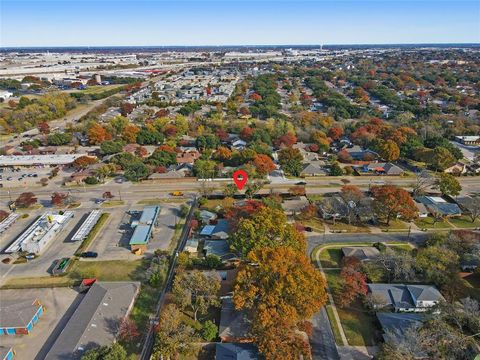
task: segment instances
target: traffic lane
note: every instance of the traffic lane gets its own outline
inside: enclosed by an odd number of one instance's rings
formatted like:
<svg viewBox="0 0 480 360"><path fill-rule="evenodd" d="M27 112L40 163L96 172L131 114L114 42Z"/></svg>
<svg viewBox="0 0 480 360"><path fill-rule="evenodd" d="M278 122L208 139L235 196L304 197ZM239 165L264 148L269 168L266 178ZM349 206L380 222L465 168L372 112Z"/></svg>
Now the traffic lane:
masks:
<svg viewBox="0 0 480 360"><path fill-rule="evenodd" d="M423 244L430 234L426 233L411 233L410 235L407 233L389 233L373 234L367 233L361 234L357 233L351 234L344 233L340 234L313 235L307 236L308 252L310 253L316 246L329 243L358 242L358 243L365 242L391 242L395 241L402 242L410 242L419 245Z"/></svg>
<svg viewBox="0 0 480 360"><path fill-rule="evenodd" d="M312 359L325 360L338 360L340 359L335 342L335 340L327 314L324 306L322 309L313 316L312 321L313 329L312 336L310 340L312 355Z"/></svg>

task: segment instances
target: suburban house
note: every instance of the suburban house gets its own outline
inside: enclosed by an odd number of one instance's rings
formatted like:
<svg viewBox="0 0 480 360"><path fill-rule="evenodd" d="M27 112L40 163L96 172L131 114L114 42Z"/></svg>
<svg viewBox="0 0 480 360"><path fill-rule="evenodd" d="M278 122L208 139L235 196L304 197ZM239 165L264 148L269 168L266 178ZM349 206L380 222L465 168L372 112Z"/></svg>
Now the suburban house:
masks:
<svg viewBox="0 0 480 360"><path fill-rule="evenodd" d="M200 153L196 150L192 150L190 151L186 151L179 153L177 153L176 158L177 164L185 164L185 163L193 165L196 160L200 157Z"/></svg>
<svg viewBox="0 0 480 360"><path fill-rule="evenodd" d="M436 216L446 217L459 216L462 214L460 207L456 204L447 202L446 200L441 197L435 196L419 196L415 198L415 201L420 203L424 205L430 214L435 217Z"/></svg>
<svg viewBox="0 0 480 360"><path fill-rule="evenodd" d="M197 253L199 243L198 239L192 238L190 239L188 239L184 248L185 253L186 252L193 253Z"/></svg>
<svg viewBox="0 0 480 360"><path fill-rule="evenodd" d="M436 305L444 299L438 290L433 286L429 285L415 285L393 284L386 284L377 283L373 284L367 284L368 292L378 299L382 299L382 304L375 306L378 308L391 308L396 312L419 312L426 311Z"/></svg>
<svg viewBox="0 0 480 360"><path fill-rule="evenodd" d="M403 338L408 330L413 328L417 328L421 326L424 320L424 314L402 313L397 313L377 312L376 315L382 329L383 337L386 334L390 334L398 338Z"/></svg>
<svg viewBox="0 0 480 360"><path fill-rule="evenodd" d="M213 239L227 239L229 236L229 223L227 219L219 219L216 224L206 225L201 229L200 236L201 236Z"/></svg>
<svg viewBox="0 0 480 360"><path fill-rule="evenodd" d="M352 246L350 247L343 247L341 248L343 256L346 257L354 257L363 262L369 261L373 260L380 255L380 251L376 248L372 246Z"/></svg>
<svg viewBox="0 0 480 360"><path fill-rule="evenodd" d="M235 309L232 299L229 297L223 299L222 302L221 315L219 327L219 336L222 342L240 342L244 343L253 341L249 336L250 324L245 311Z"/></svg>
<svg viewBox="0 0 480 360"><path fill-rule="evenodd" d="M404 173L403 169L394 164L390 163L369 163L362 166L355 166L353 167L356 173L360 175L380 175L399 176Z"/></svg>
<svg viewBox="0 0 480 360"><path fill-rule="evenodd" d="M423 203L416 201L415 200L415 204L417 208L418 214L418 215L420 218L424 218L428 217L429 212L428 211L426 207Z"/></svg>
<svg viewBox="0 0 480 360"><path fill-rule="evenodd" d="M253 344L247 343L216 343L216 351L215 360L256 360L260 359L259 354L257 347Z"/></svg>
<svg viewBox="0 0 480 360"><path fill-rule="evenodd" d="M140 288L140 284L136 282L95 282L90 288L75 311L66 324L45 358L45 360L56 360L65 358L65 354L69 354L68 359L80 359L85 352L96 347L110 345L115 341L120 321L128 315L133 307L134 302Z"/></svg>
<svg viewBox="0 0 480 360"><path fill-rule="evenodd" d="M478 256L471 254L465 254L460 261L460 267L462 271L467 272L471 272L475 271L480 264L480 259Z"/></svg>
<svg viewBox="0 0 480 360"><path fill-rule="evenodd" d="M21 335L30 334L34 326L45 311L45 309L38 299L21 300L20 299L12 301L2 300L0 304L0 335Z"/></svg>
<svg viewBox="0 0 480 360"><path fill-rule="evenodd" d="M217 219L217 214L214 213L206 210L201 210L199 214L200 220L203 221L201 222L206 224L211 223L209 222Z"/></svg>
<svg viewBox="0 0 480 360"><path fill-rule="evenodd" d="M328 174L328 172L324 167L325 163L322 161L311 161L313 162L305 163L303 164L303 168L300 174L300 176L304 177L307 176L324 176Z"/></svg>
<svg viewBox="0 0 480 360"><path fill-rule="evenodd" d="M455 196L455 201L459 206L461 209L463 213L471 213L472 210L476 209L480 209L480 198L474 198L470 196L457 196L456 198Z"/></svg>
<svg viewBox="0 0 480 360"><path fill-rule="evenodd" d="M345 218L348 214L348 206L341 196L331 196L323 198L318 207L320 214L323 219L340 219Z"/></svg>
<svg viewBox="0 0 480 360"><path fill-rule="evenodd" d="M352 146L352 147L344 149L350 156L351 157L353 161L374 161L378 159L379 159L379 155L376 152L369 149L364 149L357 145Z"/></svg>
<svg viewBox="0 0 480 360"><path fill-rule="evenodd" d="M309 205L309 200L304 196L297 196L297 197L290 199L284 200L282 203L282 208L284 211L286 215L295 215L300 213L305 207Z"/></svg>

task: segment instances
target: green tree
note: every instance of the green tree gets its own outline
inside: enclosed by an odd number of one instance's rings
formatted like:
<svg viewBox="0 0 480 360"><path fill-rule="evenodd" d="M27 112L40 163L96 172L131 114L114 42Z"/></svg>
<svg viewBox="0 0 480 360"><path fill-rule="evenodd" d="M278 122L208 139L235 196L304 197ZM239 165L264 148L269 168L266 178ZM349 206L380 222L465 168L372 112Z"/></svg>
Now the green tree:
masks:
<svg viewBox="0 0 480 360"><path fill-rule="evenodd" d="M441 173L439 177L436 182L436 184L443 195L455 196L459 195L462 189L462 188L458 180L453 175L446 173Z"/></svg>
<svg viewBox="0 0 480 360"><path fill-rule="evenodd" d="M247 256L250 251L266 247L276 248L281 246L286 247L290 247L302 252L306 251L306 244L303 234L297 231L293 225L289 224L283 211L275 209L263 207L261 208L249 218L242 218L239 222L236 232L231 236L229 241L231 248L243 256Z"/></svg>
<svg viewBox="0 0 480 360"><path fill-rule="evenodd" d="M191 344L194 333L193 329L182 321L183 313L173 304L168 304L161 313L157 330L153 352L154 359L158 360L164 358L177 358L179 354L187 354L191 348Z"/></svg>
<svg viewBox="0 0 480 360"><path fill-rule="evenodd" d="M148 167L144 164L140 162L136 162L134 163L128 164L125 169L124 175L127 180L132 181L138 181L147 177L150 173L150 171Z"/></svg>
<svg viewBox="0 0 480 360"><path fill-rule="evenodd" d="M196 322L198 314L206 314L210 306L219 306L218 293L220 289L220 281L215 277L211 275L207 275L197 270L194 270L190 272L181 272L176 275L172 291L177 304L183 308L188 308L192 310L194 319Z"/></svg>
<svg viewBox="0 0 480 360"><path fill-rule="evenodd" d="M435 170L443 171L448 168L454 165L456 161L455 157L451 153L447 148L439 146L433 150L433 153L428 162Z"/></svg>
<svg viewBox="0 0 480 360"><path fill-rule="evenodd" d="M416 265L422 272L425 276L426 280L435 283L438 287L443 285L457 272L459 256L451 250L440 247L430 246L419 250L416 259Z"/></svg>
<svg viewBox="0 0 480 360"><path fill-rule="evenodd" d="M110 346L104 346L95 348L88 351L82 356L82 360L127 360L127 353L123 347L119 343L115 343Z"/></svg>
<svg viewBox="0 0 480 360"><path fill-rule="evenodd" d="M109 140L110 141L105 141L100 144L101 153L104 155L109 155L118 153L122 152L123 147L125 142L121 141L117 141Z"/></svg>
<svg viewBox="0 0 480 360"><path fill-rule="evenodd" d="M283 170L287 173L294 176L299 176L302 170L302 165L303 157L298 149L289 147L280 150L278 154L279 162Z"/></svg>
<svg viewBox="0 0 480 360"><path fill-rule="evenodd" d="M330 176L341 176L344 174L343 170L338 163L339 162L334 162L330 167Z"/></svg>
<svg viewBox="0 0 480 360"><path fill-rule="evenodd" d="M208 321L205 321L202 327L202 336L204 340L209 342L213 341L216 337L218 332L217 326L210 320L206 320Z"/></svg>
<svg viewBox="0 0 480 360"><path fill-rule="evenodd" d="M193 167L193 171L196 177L204 179L207 178L212 178L216 176L216 164L214 161L208 160L204 160L200 159L195 162L195 163Z"/></svg>
<svg viewBox="0 0 480 360"><path fill-rule="evenodd" d="M72 140L72 134L70 133L56 133L48 136L47 141L48 145L57 146L65 145L69 144Z"/></svg>

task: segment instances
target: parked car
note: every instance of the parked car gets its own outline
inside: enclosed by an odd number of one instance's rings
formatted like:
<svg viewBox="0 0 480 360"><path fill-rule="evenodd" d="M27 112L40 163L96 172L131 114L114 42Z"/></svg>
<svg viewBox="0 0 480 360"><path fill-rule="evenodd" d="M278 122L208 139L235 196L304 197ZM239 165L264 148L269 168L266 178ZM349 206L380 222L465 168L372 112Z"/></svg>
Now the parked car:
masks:
<svg viewBox="0 0 480 360"><path fill-rule="evenodd" d="M295 183L295 185L306 185L306 182L305 181L302 181Z"/></svg>
<svg viewBox="0 0 480 360"><path fill-rule="evenodd" d="M88 252L83 252L81 255L81 257L86 258L94 258L98 257L98 253L97 252L87 251Z"/></svg>

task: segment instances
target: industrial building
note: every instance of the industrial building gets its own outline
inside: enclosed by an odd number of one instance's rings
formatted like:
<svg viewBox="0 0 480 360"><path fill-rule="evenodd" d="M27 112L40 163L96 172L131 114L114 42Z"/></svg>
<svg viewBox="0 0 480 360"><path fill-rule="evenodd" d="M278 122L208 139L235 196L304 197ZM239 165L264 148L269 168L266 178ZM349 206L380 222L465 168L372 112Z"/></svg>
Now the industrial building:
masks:
<svg viewBox="0 0 480 360"><path fill-rule="evenodd" d="M20 217L20 215L16 213L10 213L7 218L6 218L1 222L0 223L0 234L1 234L5 231L12 225L14 224L16 220Z"/></svg>
<svg viewBox="0 0 480 360"><path fill-rule="evenodd" d="M45 310L43 306L38 299L32 299L28 300L18 300L2 301L0 304L0 335L20 335L29 334Z"/></svg>
<svg viewBox="0 0 480 360"><path fill-rule="evenodd" d="M96 347L110 345L115 341L117 330L122 320L130 313L141 284L134 282L95 282L90 288L54 343L52 347L46 356L44 360L79 359L87 351Z"/></svg>
<svg viewBox="0 0 480 360"><path fill-rule="evenodd" d="M77 231L72 237L72 241L80 241L85 239L99 220L102 213L101 210L93 210L88 216Z"/></svg>
<svg viewBox="0 0 480 360"><path fill-rule="evenodd" d="M144 253L147 249L147 245L150 240L152 236L152 232L155 226L160 210L160 206L148 206L144 208L144 209L139 220L137 221L133 221L131 225L134 229L134 231L131 237L129 244L132 252L139 254Z"/></svg>
<svg viewBox="0 0 480 360"><path fill-rule="evenodd" d="M14 253L20 251L24 251L30 253L39 254L64 227L75 214L71 211L67 211L62 214L59 213L47 212L41 216L16 239L5 251L7 253Z"/></svg>

